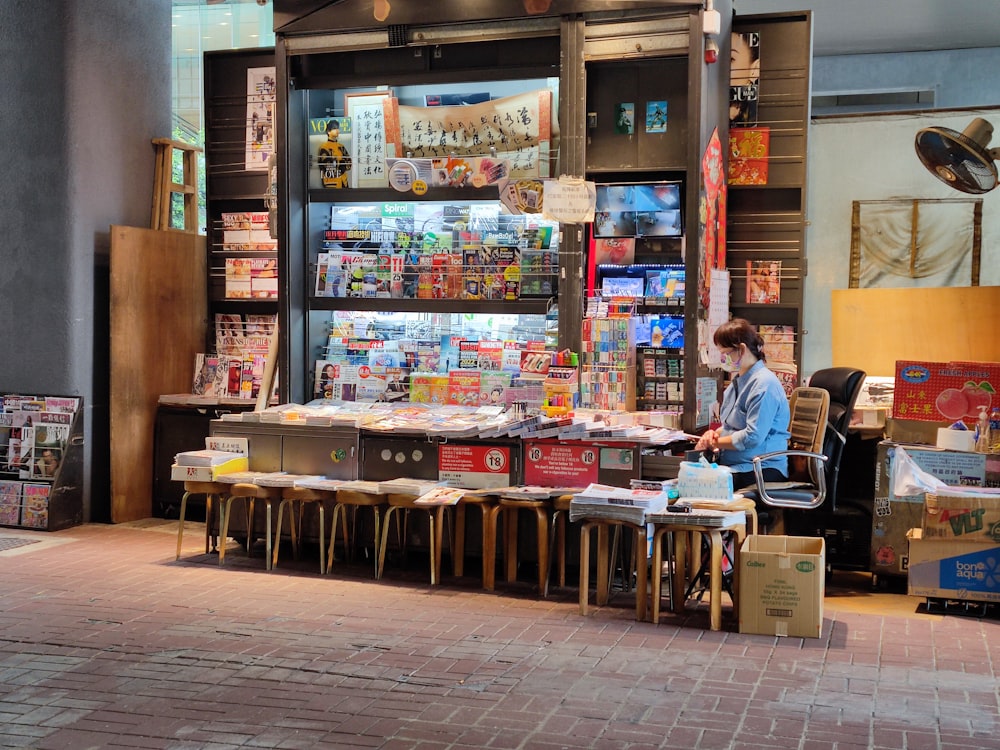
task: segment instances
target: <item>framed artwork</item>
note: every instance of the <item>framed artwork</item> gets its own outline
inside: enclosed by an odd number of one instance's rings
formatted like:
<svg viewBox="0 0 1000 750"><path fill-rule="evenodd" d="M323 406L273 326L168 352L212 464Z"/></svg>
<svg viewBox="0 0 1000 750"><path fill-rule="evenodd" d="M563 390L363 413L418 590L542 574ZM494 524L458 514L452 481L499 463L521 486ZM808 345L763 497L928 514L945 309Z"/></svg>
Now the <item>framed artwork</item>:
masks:
<svg viewBox="0 0 1000 750"><path fill-rule="evenodd" d="M344 93L344 110L352 125L354 146L353 163L350 179L350 188L388 187L386 160L397 156L389 135L395 129L390 117L387 122L387 112L393 111L386 105L393 100L393 92L390 88L374 91Z"/></svg>
<svg viewBox="0 0 1000 750"><path fill-rule="evenodd" d="M853 202L849 288L947 287L979 285L982 230L982 199L894 199Z"/></svg>

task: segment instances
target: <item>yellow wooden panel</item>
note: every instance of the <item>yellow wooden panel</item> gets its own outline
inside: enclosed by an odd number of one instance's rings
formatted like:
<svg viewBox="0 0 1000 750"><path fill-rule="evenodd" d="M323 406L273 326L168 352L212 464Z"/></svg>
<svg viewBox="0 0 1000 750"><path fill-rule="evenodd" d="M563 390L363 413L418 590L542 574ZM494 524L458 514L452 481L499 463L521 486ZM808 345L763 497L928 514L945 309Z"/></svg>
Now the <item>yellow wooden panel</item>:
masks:
<svg viewBox="0 0 1000 750"><path fill-rule="evenodd" d="M110 387L111 520L117 523L147 518L152 515L153 437L158 398L162 394L191 392L195 355L204 348L207 311L206 237L192 233L112 226L110 263L111 347Z"/></svg>
<svg viewBox="0 0 1000 750"><path fill-rule="evenodd" d="M832 362L834 366L857 367L874 376L893 376L897 360L953 361L958 360L1000 362L1000 336L997 332L1000 319L1000 286L973 287L870 289L832 290Z"/></svg>

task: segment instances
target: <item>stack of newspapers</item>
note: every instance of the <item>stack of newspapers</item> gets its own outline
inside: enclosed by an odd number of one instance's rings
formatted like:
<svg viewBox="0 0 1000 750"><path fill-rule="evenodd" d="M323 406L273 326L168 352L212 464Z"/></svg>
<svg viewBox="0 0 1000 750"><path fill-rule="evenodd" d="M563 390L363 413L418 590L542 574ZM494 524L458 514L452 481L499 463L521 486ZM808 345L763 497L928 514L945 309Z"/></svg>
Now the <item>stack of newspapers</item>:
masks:
<svg viewBox="0 0 1000 750"><path fill-rule="evenodd" d="M640 525L646 522L647 514L665 512L668 502L667 490L625 488L593 483L582 491L575 494L571 501L569 515L570 521L589 520L602 520L617 521Z"/></svg>

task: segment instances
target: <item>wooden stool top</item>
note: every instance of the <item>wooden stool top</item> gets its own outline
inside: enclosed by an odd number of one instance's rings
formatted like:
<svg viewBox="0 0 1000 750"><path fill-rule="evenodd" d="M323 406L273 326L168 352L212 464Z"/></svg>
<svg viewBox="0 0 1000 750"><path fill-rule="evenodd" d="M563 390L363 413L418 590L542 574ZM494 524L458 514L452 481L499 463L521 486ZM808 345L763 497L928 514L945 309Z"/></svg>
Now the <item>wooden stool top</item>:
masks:
<svg viewBox="0 0 1000 750"><path fill-rule="evenodd" d="M185 492L200 494L229 494L231 486L225 483L200 481L185 481L184 486Z"/></svg>
<svg viewBox="0 0 1000 750"><path fill-rule="evenodd" d="M346 490L342 489L336 491L336 497L337 503L346 505L367 506L372 506L385 505L387 501L385 494L377 494L367 493L355 490Z"/></svg>
<svg viewBox="0 0 1000 750"><path fill-rule="evenodd" d="M307 502L314 501L337 500L337 492L333 490L323 490L310 488L294 487L286 487L282 489L282 499L289 500Z"/></svg>
<svg viewBox="0 0 1000 750"><path fill-rule="evenodd" d="M250 497L264 499L273 499L282 497L283 488L279 487L267 487L251 483L237 483L230 486L229 494L234 497Z"/></svg>

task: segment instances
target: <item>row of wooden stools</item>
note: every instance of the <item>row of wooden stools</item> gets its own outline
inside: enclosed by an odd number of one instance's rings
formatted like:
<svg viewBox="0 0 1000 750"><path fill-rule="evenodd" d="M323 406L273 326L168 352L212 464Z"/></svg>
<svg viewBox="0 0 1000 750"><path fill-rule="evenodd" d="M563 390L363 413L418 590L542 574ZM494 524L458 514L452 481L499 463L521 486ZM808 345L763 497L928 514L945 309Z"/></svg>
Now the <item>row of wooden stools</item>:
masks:
<svg viewBox="0 0 1000 750"><path fill-rule="evenodd" d="M546 597L554 565L559 586L566 586L566 537L571 495L545 499L530 499L469 491L455 506L415 504L416 496L392 493L373 494L354 490L327 490L264 486L252 483L186 482L181 504L176 556L181 556L186 506L190 495L206 496L205 553L218 549L219 565L225 564L226 546L234 504L241 504L246 513L246 529L252 529L256 501L265 503L266 569L277 566L285 514L294 557L298 558L304 508L311 504L317 506L319 519L320 573L331 573L339 531L346 557L354 554L347 518L355 519L360 510L369 508L373 519L372 547L375 551L374 577L382 579L390 539L395 531L397 548L405 549L407 519L410 512L426 513L429 532L429 572L431 585L440 584L443 547L447 539L455 577L464 575L466 511L470 506L478 509L481 518L482 540L482 586L490 592L496 587L497 533L502 531L502 555L506 582L518 580L518 515L525 512L535 520L537 545L536 553L539 594ZM658 623L662 590L661 572L666 559L669 569L668 597L673 609L685 603L687 582L701 563L708 581L712 630L721 628L723 535L733 533L736 549L748 530L741 527L720 529L661 524L654 529L651 561L653 574L647 586L646 566L638 564L635 551L646 547L646 527L607 521L583 519L580 526L580 610L586 615L590 593L590 536L597 531L596 580L596 603L603 606L608 600L612 575L609 534L628 528L634 533L631 564L622 566L623 579L627 569L635 578L637 620L647 619L647 588L652 600L652 620ZM219 508L219 545L213 535L214 508ZM332 507L329 544L326 540L325 507ZM277 526L271 531L271 509L278 503ZM755 515L749 508L749 533L755 533ZM704 557L694 542L702 536L706 540ZM247 554L255 541L254 533L247 531Z"/></svg>
<svg viewBox="0 0 1000 750"><path fill-rule="evenodd" d="M390 540L394 531L397 547L404 549L408 514L421 511L427 515L429 531L430 582L435 585L441 581L442 552L446 540L450 549L454 575L460 578L464 574L466 510L470 507L477 508L481 517L482 539L482 582L485 590L494 590L496 581L497 533L502 528L502 547L507 581L516 581L518 569L518 513L525 512L534 516L537 532L538 587L543 595L547 595L554 548L560 586L565 586L565 532L570 496L542 500L504 497L500 494L468 493L454 506L416 504L416 496L396 493L368 493L355 490L323 490L262 485L253 483L185 482L180 511L176 556L180 560L183 542L184 524L189 498L194 495L204 495L206 512L205 554L218 550L219 565L225 565L226 547L234 506L244 509L247 529L252 530L257 501L265 504L266 569L270 570L277 564L285 516L294 556L298 558L304 508L309 504L317 505L319 517L320 573L331 573L339 530L346 556L354 552L347 521L363 509L369 508L373 519L372 545L375 552L375 579L382 578ZM325 538L326 528L325 507L333 508L329 544ZM256 535L247 530L247 554L251 553ZM216 510L219 514L219 541L213 534ZM278 505L277 523L272 530L272 507Z"/></svg>

